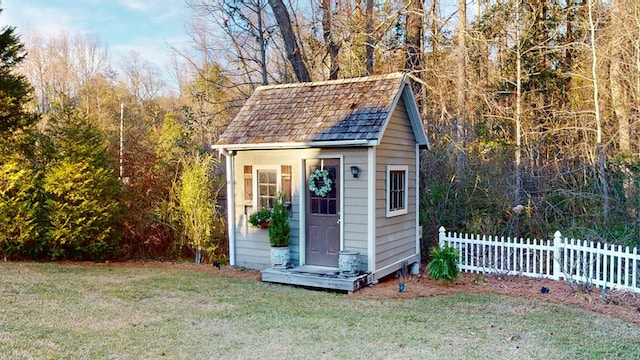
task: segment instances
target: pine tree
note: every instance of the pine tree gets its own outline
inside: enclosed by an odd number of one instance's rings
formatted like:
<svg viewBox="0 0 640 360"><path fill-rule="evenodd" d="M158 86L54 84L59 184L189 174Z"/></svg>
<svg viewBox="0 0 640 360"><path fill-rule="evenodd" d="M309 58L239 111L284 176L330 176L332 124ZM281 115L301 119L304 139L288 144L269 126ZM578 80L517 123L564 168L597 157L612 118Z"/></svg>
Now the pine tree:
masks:
<svg viewBox="0 0 640 360"><path fill-rule="evenodd" d="M108 166L107 155L107 144L101 131L84 115L67 104L58 111L54 111L50 120L51 127L47 132L54 150L53 158L45 170L44 187L47 197L44 207L49 221L49 235L51 239L48 252L52 259L72 258L78 260L99 260L116 254L122 231L123 208L122 203L122 186L115 172Z"/></svg>
<svg viewBox="0 0 640 360"><path fill-rule="evenodd" d="M6 26L0 29L0 137L6 139L15 131L26 127L36 122L36 117L26 110L25 106L31 98L30 94L31 88L28 82L24 76L15 73L14 69L24 60L26 54L24 47L15 31L14 27Z"/></svg>

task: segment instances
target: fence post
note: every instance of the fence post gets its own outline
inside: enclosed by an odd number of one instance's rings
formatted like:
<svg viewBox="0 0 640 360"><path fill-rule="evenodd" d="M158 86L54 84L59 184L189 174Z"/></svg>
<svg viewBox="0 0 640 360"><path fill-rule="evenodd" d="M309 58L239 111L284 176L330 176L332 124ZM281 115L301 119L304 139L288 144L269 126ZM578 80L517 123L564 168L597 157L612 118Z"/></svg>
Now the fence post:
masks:
<svg viewBox="0 0 640 360"><path fill-rule="evenodd" d="M445 245L445 237L446 237L445 233L445 229L442 225L439 229L439 244L440 248L443 248Z"/></svg>
<svg viewBox="0 0 640 360"><path fill-rule="evenodd" d="M561 250L562 236L559 230L554 233L553 246L553 280L559 280L562 272L561 267Z"/></svg>

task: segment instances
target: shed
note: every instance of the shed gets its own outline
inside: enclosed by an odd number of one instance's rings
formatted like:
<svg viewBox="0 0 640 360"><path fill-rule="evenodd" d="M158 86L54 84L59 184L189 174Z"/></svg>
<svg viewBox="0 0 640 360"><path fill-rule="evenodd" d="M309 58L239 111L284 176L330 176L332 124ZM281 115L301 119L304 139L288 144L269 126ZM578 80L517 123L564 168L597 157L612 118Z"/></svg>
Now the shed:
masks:
<svg viewBox="0 0 640 360"><path fill-rule="evenodd" d="M231 265L263 270L263 280L331 288L325 281L298 282L292 274L301 273L315 273L322 278L330 277L333 284L341 276L337 272L340 251L358 252L363 279L354 280L357 284L347 286L346 290L352 290L402 269L417 271L420 262L419 203L419 149L428 143L407 75L399 73L340 80L265 86L256 89L213 147L226 156L228 204L229 258ZM253 227L248 222L249 216L258 209L272 206L276 191L283 191L288 202L291 228L291 270L281 276L270 270L270 248L267 230ZM331 184L327 187L325 176Z"/></svg>

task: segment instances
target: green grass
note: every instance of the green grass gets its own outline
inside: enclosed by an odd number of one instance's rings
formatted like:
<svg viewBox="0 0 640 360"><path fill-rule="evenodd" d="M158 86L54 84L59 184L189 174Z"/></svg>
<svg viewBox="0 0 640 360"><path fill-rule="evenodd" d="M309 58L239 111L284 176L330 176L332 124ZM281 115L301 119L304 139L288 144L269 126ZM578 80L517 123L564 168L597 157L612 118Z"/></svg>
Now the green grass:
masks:
<svg viewBox="0 0 640 360"><path fill-rule="evenodd" d="M578 309L526 299L484 294L463 294L408 300L359 300L340 294L219 277L192 270L106 266L88 266L30 263L0 263L0 358L5 359L281 359L421 359L638 359L640 355L640 326Z"/></svg>

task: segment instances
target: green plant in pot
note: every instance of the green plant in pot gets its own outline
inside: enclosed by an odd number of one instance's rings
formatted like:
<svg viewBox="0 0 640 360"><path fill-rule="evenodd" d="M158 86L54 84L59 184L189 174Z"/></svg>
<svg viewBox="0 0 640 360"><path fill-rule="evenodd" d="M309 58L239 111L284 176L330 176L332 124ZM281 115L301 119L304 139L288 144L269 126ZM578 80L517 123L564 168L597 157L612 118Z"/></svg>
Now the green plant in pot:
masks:
<svg viewBox="0 0 640 360"><path fill-rule="evenodd" d="M285 198L283 193L279 192L276 196L273 209L271 214L271 218L269 228L269 239L271 246L271 261L272 267L279 268L284 268L288 267L290 260L290 253L289 248L291 231L289 221L288 211L285 205Z"/></svg>
<svg viewBox="0 0 640 360"><path fill-rule="evenodd" d="M256 227L260 227L264 228L269 227L272 215L272 211L266 208L262 208L257 211L253 213L249 216L249 223Z"/></svg>

